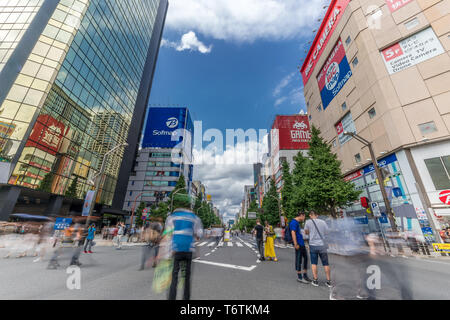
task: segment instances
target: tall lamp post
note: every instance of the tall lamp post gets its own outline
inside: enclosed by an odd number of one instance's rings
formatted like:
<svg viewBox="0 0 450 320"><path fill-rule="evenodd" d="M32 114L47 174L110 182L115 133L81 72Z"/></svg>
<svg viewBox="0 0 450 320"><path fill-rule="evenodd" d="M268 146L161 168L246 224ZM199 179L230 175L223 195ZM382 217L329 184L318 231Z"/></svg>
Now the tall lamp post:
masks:
<svg viewBox="0 0 450 320"><path fill-rule="evenodd" d="M142 192L138 194L135 198L133 202L133 205L131 219L130 224L131 222L131 227L133 227L133 222L135 211L137 199L139 197L142 195L143 195L144 192Z"/></svg>
<svg viewBox="0 0 450 320"><path fill-rule="evenodd" d="M368 147L377 178L379 182L380 188L383 198L385 206L393 232L397 232L398 230L397 226L389 200L387 194L384 184L384 180L382 176L380 168L378 164L377 159L374 152L372 143L368 141L360 136L352 132L347 132L347 131L343 134L354 138L363 144Z"/></svg>
<svg viewBox="0 0 450 320"><path fill-rule="evenodd" d="M94 182L91 181L91 185L92 183L94 188L94 193L92 202L90 207L88 216L86 220L86 227L87 227L93 212L94 207L95 207L97 195L98 195L98 191L101 180L104 174L104 171L106 166L107 158L108 156L116 151L121 148L124 147L128 146L128 143L124 143L115 147L106 153L105 154L103 158L101 167L100 172L100 173L94 176Z"/></svg>

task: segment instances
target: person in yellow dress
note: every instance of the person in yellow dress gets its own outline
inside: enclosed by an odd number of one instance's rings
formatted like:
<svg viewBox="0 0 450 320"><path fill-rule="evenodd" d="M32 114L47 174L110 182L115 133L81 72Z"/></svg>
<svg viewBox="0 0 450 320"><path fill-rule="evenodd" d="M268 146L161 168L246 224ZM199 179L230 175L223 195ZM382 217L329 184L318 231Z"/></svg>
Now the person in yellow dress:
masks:
<svg viewBox="0 0 450 320"><path fill-rule="evenodd" d="M264 255L267 260L272 260L275 262L279 261L278 260L276 256L275 250L274 247L274 240L276 236L274 232L273 227L269 225L268 221L265 221L265 235L266 233L265 250Z"/></svg>

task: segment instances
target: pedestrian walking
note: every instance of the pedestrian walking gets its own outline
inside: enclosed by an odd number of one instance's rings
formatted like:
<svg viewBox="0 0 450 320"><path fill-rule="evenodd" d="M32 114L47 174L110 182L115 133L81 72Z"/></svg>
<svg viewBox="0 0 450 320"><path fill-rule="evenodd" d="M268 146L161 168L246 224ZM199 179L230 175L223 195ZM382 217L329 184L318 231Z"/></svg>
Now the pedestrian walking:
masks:
<svg viewBox="0 0 450 320"><path fill-rule="evenodd" d="M281 243L281 239L283 238L282 229L279 224L278 223L276 228L274 228L275 237L275 241L279 246Z"/></svg>
<svg viewBox="0 0 450 320"><path fill-rule="evenodd" d="M193 253L195 252L195 240L201 238L203 234L203 229L201 220L190 210L190 201L188 199L177 201L179 207L166 219L166 230L172 230L173 269L172 274L172 278L169 293L169 300L176 300L178 281L178 276L180 269L181 269L185 277L184 286L184 300L190 300L191 276L191 266Z"/></svg>
<svg viewBox="0 0 450 320"><path fill-rule="evenodd" d="M289 230L291 234L292 239L295 250L295 269L297 272L297 281L303 283L308 284L312 282L309 278L307 274L308 260L308 256L300 225L301 222L305 221L305 213L299 211L296 216L289 224ZM302 266L302 261L303 263L303 269Z"/></svg>
<svg viewBox="0 0 450 320"><path fill-rule="evenodd" d="M151 222L149 226L144 229L144 238L146 245L142 247L142 252L141 265L139 270L144 270L146 261L148 260L151 255L153 249L154 252L152 267L154 269L157 265L157 258L159 251L159 247L162 237L162 233L164 229L161 218L157 218Z"/></svg>
<svg viewBox="0 0 450 320"><path fill-rule="evenodd" d="M94 223L92 223L88 229L87 232L88 232L85 243L84 249L84 253L93 253L92 250L92 246L94 241L96 229Z"/></svg>
<svg viewBox="0 0 450 320"><path fill-rule="evenodd" d="M264 254L264 228L261 224L259 219L256 220L256 225L253 230L252 232L256 239L256 242L258 250L260 256L259 260L261 261L265 261Z"/></svg>
<svg viewBox="0 0 450 320"><path fill-rule="evenodd" d="M276 262L278 261L275 250L274 244L274 240L276 236L274 232L273 227L269 225L268 221L265 221L265 231L266 237L264 255L265 259Z"/></svg>
<svg viewBox="0 0 450 320"><path fill-rule="evenodd" d="M125 227L123 223L119 223L117 227L117 248L115 249L122 249L122 245L121 242L124 235L125 229Z"/></svg>
<svg viewBox="0 0 450 320"><path fill-rule="evenodd" d="M326 276L326 286L330 288L332 287L331 282L330 268L328 258L328 251L327 253L328 246L325 239L326 236L329 231L329 229L325 221L318 219L318 214L314 211L310 211L310 219L306 221L304 230L309 237L309 241L311 264L313 276L313 280L311 284L314 286L319 286L318 280L318 276L317 267L319 256L325 270Z"/></svg>
<svg viewBox="0 0 450 320"><path fill-rule="evenodd" d="M70 264L71 265L81 266L82 265L79 259L81 252L85 239L84 229L78 222L74 227L73 237L73 241L74 245L73 253Z"/></svg>

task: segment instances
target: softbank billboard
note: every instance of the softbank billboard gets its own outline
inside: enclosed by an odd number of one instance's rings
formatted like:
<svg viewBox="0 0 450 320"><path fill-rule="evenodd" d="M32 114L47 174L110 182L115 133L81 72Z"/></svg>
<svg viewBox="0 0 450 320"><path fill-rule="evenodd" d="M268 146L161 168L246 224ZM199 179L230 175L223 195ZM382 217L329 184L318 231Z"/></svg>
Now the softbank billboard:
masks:
<svg viewBox="0 0 450 320"><path fill-rule="evenodd" d="M192 144L193 124L187 108L150 108L149 110L146 127L144 133L142 145L143 148L173 148L183 142L188 144L186 147L187 151L192 150ZM183 134L184 130L189 131L191 135ZM188 139L191 141L183 141L183 139Z"/></svg>

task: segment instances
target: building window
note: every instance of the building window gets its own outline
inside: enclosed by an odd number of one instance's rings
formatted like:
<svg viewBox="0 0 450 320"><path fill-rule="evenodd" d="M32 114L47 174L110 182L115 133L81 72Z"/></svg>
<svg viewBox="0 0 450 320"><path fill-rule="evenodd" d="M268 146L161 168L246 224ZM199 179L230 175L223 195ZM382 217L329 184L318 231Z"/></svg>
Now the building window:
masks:
<svg viewBox="0 0 450 320"><path fill-rule="evenodd" d="M359 61L357 57L355 57L352 62L353 67L356 67L358 65Z"/></svg>
<svg viewBox="0 0 450 320"><path fill-rule="evenodd" d="M310 114L309 116L309 120L311 121L312 120L312 116Z"/></svg>
<svg viewBox="0 0 450 320"><path fill-rule="evenodd" d="M135 182L133 181L132 181L131 184L133 187Z"/></svg>
<svg viewBox="0 0 450 320"><path fill-rule="evenodd" d="M346 40L346 42L345 40L347 47L351 42L351 38L349 35Z"/></svg>
<svg viewBox="0 0 450 320"><path fill-rule="evenodd" d="M424 160L436 190L442 190L450 188L450 155L446 156L428 159Z"/></svg>
<svg viewBox="0 0 450 320"><path fill-rule="evenodd" d="M422 124L419 124L418 126L423 136L424 135L429 134L437 131L436 125L435 125L434 121L426 123Z"/></svg>
<svg viewBox="0 0 450 320"><path fill-rule="evenodd" d="M320 113L322 110L322 105L320 104L317 106L317 109Z"/></svg>
<svg viewBox="0 0 450 320"><path fill-rule="evenodd" d="M419 20L417 17L405 23L404 24L406 28L406 29L410 30L416 27L420 24Z"/></svg>
<svg viewBox="0 0 450 320"><path fill-rule="evenodd" d="M346 102L345 101L342 105L342 109L344 112L347 108Z"/></svg>
<svg viewBox="0 0 450 320"><path fill-rule="evenodd" d="M375 108L370 109L368 112L370 120L371 119L375 117L376 115L376 113Z"/></svg>
<svg viewBox="0 0 450 320"><path fill-rule="evenodd" d="M361 161L361 156L359 153L355 155L355 159L356 163L360 163Z"/></svg>

